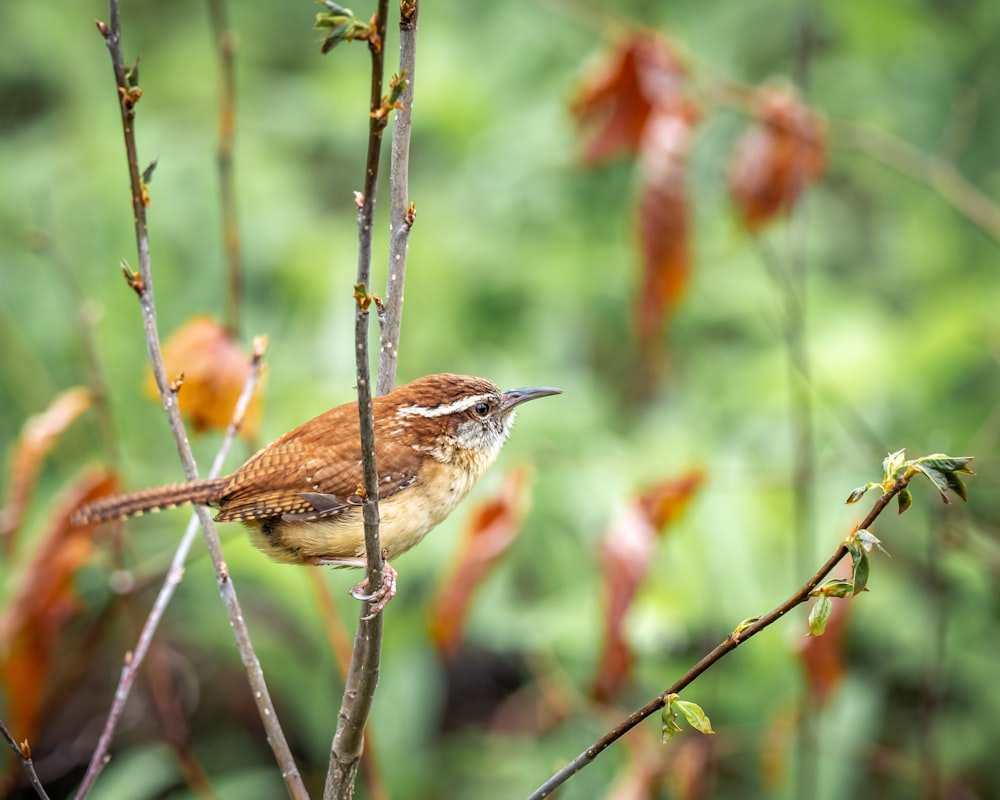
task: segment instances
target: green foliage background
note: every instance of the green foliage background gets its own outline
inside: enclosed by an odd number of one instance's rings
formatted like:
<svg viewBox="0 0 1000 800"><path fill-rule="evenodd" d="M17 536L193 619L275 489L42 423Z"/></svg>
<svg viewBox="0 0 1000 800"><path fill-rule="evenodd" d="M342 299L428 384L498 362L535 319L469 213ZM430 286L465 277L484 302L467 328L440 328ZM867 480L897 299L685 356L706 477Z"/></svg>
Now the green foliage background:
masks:
<svg viewBox="0 0 1000 800"><path fill-rule="evenodd" d="M929 774L984 798L996 789L1000 696L996 689L998 537L998 246L931 189L887 169L831 135L830 170L792 225L777 225L757 246L736 225L725 194L726 161L745 120L725 108L707 116L690 158L696 262L687 295L663 333L669 341L667 377L648 401L634 398L633 317L638 270L633 233L634 169L628 162L584 172L567 101L615 23L628 19L670 32L701 71L753 84L793 74L803 3L707 0L697 3L622 3L614 12L568 3L426 3L420 21L410 193L419 213L411 241L400 365L401 381L438 370L485 374L503 385L558 384L566 395L526 407L500 462L475 495L485 497L516 462L534 465L533 508L511 555L481 589L469 622L469 645L496 654L528 656L570 686L568 720L540 736L467 727L441 734L444 672L427 637L426 611L466 516L462 510L398 564L402 587L388 614L382 680L372 716L380 770L393 798L522 797L611 724L583 698L600 653L603 592L596 543L641 487L696 465L709 477L696 502L659 548L628 622L639 665L621 709L644 704L745 617L768 610L802 584L860 514L842 503L852 487L879 477L879 461L889 449L977 456L968 507L942 507L930 485L918 485L912 511L876 528L893 558L875 557L870 592L856 600L847 641L848 673L815 725L812 796L913 797L928 792ZM48 3L7 0L0 16L0 441L8 452L26 418L86 375L72 316L92 314L131 488L177 480L174 449L159 407L141 394L146 358L137 304L121 279L118 260L135 258L120 126L108 56L92 21L108 14L102 2ZM320 58L312 4L254 2L230 3L238 50L237 188L246 276L243 336L269 336L263 441L353 395L354 191L360 188L366 137L368 52L354 45ZM948 161L991 197L1000 197L1000 6L985 1L868 3L853 1L816 7L810 100L832 120L870 123ZM138 138L142 162L157 158L150 222L157 305L164 334L197 312L221 314L224 287L215 162L218 71L203 2L123 4L125 57L141 56ZM221 797L274 798L284 793L253 712L207 557L192 562L162 632L191 725L191 745ZM743 647L684 694L707 709L716 730L709 797L800 797L794 735L782 733L802 703L803 679L795 651L805 631L805 611ZM312 787L321 782L341 691L310 586L294 568L271 565L233 527L224 532L227 557L284 726ZM89 613L62 640L63 692L33 748L46 781L68 792L72 760L52 753L88 754L134 631L108 588L109 558L101 558L79 580ZM814 530L796 545L790 479L795 454L781 289L763 265L766 252L783 263L801 245L808 264L807 333L817 447ZM143 688L134 699L94 798L187 797ZM0 597L9 598L55 497L83 466L103 458L90 418L64 438L47 465L17 555L0 566ZM162 570L185 517L176 511L133 523L128 562L142 580ZM606 797L623 774L630 750L618 745L567 786L561 798ZM354 576L332 572L327 576L351 630L357 609L343 594ZM97 619L104 638L83 670L76 657ZM82 299L68 289L53 261L64 261L85 288ZM195 440L200 465L208 464L219 438ZM376 240L377 292L385 259L384 237ZM668 777L659 796L685 796ZM649 722L636 735L655 741L660 732ZM140 580L143 609L156 590ZM378 232L387 229L384 190Z"/></svg>

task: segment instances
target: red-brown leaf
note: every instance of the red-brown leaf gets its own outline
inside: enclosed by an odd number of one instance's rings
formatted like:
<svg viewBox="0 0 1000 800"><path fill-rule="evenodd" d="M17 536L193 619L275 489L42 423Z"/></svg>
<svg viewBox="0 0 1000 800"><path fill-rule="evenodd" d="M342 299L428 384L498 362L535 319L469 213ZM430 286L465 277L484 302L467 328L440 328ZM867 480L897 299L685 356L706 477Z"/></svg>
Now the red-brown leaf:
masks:
<svg viewBox="0 0 1000 800"><path fill-rule="evenodd" d="M174 381L183 376L177 396L179 408L190 420L195 431L199 432L209 429L226 429L230 423L236 403L245 385L250 367L250 356L224 326L208 316L199 316L191 319L175 332L163 349L163 358L169 380ZM255 437L260 415L260 393L255 393L249 404L241 432L248 439ZM159 397L151 372L147 377L146 389L151 397Z"/></svg>
<svg viewBox="0 0 1000 800"><path fill-rule="evenodd" d="M585 163L594 164L607 160L621 153L632 153L638 150L650 115L654 109L680 94L685 72L682 60L664 39L648 32L634 32L621 41L609 60L584 77L571 108L579 127L592 132L582 156Z"/></svg>
<svg viewBox="0 0 1000 800"><path fill-rule="evenodd" d="M520 532L522 519L526 509L526 493L529 475L525 468L515 468L508 473L497 495L479 504L473 511L466 526L450 570L442 581L433 607L429 624L431 635L439 651L446 656L456 652L462 641L465 620L472 598L484 579L505 554Z"/></svg>
<svg viewBox="0 0 1000 800"><path fill-rule="evenodd" d="M662 535L677 518L703 480L702 471L691 471L681 476L656 484L641 494L615 522L600 543L599 554L604 577L606 600L605 626L606 636L604 651L592 687L592 696L600 700L608 700L628 678L631 670L631 649L625 637L625 617L649 568L658 536Z"/></svg>
<svg viewBox="0 0 1000 800"><path fill-rule="evenodd" d="M638 327L640 344L647 346L657 336L669 312L679 299L688 281L690 269L689 202L686 179L687 156L694 128L699 116L698 108L681 97L675 102L659 106L649 120L641 145L641 186L638 209L638 232L642 263L642 275L638 305Z"/></svg>
<svg viewBox="0 0 1000 800"><path fill-rule="evenodd" d="M11 463L6 505L0 519L0 539L6 552L10 553L13 548L13 540L33 493L38 475L45 458L62 434L91 404L91 395L84 387L74 387L59 394L45 411L26 420L14 449Z"/></svg>
<svg viewBox="0 0 1000 800"><path fill-rule="evenodd" d="M88 561L94 550L93 533L96 526L71 527L69 516L79 505L113 493L119 487L116 478L107 471L86 477L74 486L60 503L28 564L23 567L20 587L0 619L0 678L6 693L10 727L26 739L32 739L36 734L51 671L63 628L80 612L80 603L74 589L75 574Z"/></svg>
<svg viewBox="0 0 1000 800"><path fill-rule="evenodd" d="M825 137L819 120L796 95L787 91L770 89L761 91L758 97L757 123L747 131L736 146L729 174L730 193L742 223L749 231L755 231L778 215L790 211L807 185L818 179L825 168Z"/></svg>

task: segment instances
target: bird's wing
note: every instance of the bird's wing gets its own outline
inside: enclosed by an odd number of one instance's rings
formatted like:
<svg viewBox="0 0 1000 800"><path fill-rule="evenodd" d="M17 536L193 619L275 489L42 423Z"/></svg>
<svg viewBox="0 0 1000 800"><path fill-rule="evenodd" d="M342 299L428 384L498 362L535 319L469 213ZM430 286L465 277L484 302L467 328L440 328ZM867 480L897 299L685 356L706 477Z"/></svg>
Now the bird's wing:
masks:
<svg viewBox="0 0 1000 800"><path fill-rule="evenodd" d="M303 521L334 517L349 507L359 505L364 495L360 444L347 450L342 446L334 448L318 440L313 432L324 429L320 426L298 428L260 451L230 477L221 497L218 520L247 520L274 517ZM376 459L379 470L379 497L386 498L415 482L422 455L390 435L377 440Z"/></svg>

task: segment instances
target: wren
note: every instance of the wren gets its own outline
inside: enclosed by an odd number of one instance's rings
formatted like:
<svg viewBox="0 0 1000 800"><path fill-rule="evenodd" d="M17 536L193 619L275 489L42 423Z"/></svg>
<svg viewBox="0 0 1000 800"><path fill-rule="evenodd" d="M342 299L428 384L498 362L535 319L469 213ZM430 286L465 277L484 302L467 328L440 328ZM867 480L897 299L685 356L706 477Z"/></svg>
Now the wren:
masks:
<svg viewBox="0 0 1000 800"><path fill-rule="evenodd" d="M119 519L187 504L199 504L218 508L217 521L241 521L249 530L253 544L280 563L364 567L366 562L362 502L364 493L358 403L349 402L326 411L263 448L230 476L167 485L104 498L78 508L71 517L74 525ZM386 562L384 588L376 599L362 594L365 581L352 589L353 596L372 601L371 614L378 613L395 593L396 574L387 562L420 542L426 534L446 518L494 462L510 432L517 406L529 400L562 393L558 388L536 387L502 391L488 379L451 374L428 375L372 399L380 517L380 542Z"/></svg>

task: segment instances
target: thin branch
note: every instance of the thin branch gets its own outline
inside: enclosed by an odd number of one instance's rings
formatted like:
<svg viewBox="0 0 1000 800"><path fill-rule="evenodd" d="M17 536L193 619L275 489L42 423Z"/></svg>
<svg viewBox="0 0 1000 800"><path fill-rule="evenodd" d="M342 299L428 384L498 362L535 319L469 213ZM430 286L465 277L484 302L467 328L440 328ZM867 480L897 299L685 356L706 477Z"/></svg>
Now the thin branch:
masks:
<svg viewBox="0 0 1000 800"><path fill-rule="evenodd" d="M225 312L225 325L235 335L239 334L241 322L242 270L241 250L236 203L235 174L233 164L236 90L235 83L235 55L237 38L229 26L226 0L207 0L213 38L217 42L220 67L221 87L219 102L219 135L217 157L223 242L227 265L227 286Z"/></svg>
<svg viewBox="0 0 1000 800"><path fill-rule="evenodd" d="M193 514L174 555L163 584L147 617L134 650L126 654L125 661L109 714L84 778L75 795L76 800L83 798L109 758L108 754L112 738L136 678L164 614L184 574L184 565L199 529L197 516ZM242 424L260 374L260 367L266 348L266 341L261 337L256 340L250 363L250 370L226 432L208 476L215 477L220 474L230 449Z"/></svg>
<svg viewBox="0 0 1000 800"><path fill-rule="evenodd" d="M833 554L803 586L783 603L751 624L739 628L730 634L691 668L676 682L647 704L624 719L551 777L530 795L528 800L540 800L550 795L555 789L592 762L604 750L641 722L664 707L670 695L679 693L703 673L741 644L776 622L797 606L807 601L812 592L849 552L846 541L841 543ZM891 500L908 485L913 473L908 470L903 476L895 479L878 499L864 520L855 527L853 532L869 529Z"/></svg>
<svg viewBox="0 0 1000 800"><path fill-rule="evenodd" d="M336 602L328 584L319 570L307 570L308 575L315 594L318 614L326 632L329 646L342 679L346 679L352 656L352 644L346 627L337 612ZM361 761L360 770L370 800L386 800L389 796L381 774L371 724L365 728L363 749L364 757Z"/></svg>
<svg viewBox="0 0 1000 800"><path fill-rule="evenodd" d="M408 175L416 58L416 36L419 11L419 0L400 0L400 67L397 80L405 82L395 116L391 146L390 177L390 237L384 314L380 314L381 321L380 352L377 393L381 395L389 392L395 385L404 294L407 255L410 232L415 218L415 208L408 200Z"/></svg>
<svg viewBox="0 0 1000 800"><path fill-rule="evenodd" d="M157 326L145 207L145 185L139 169L134 132L135 105L141 97L134 68L127 73L122 58L119 6L117 0L109 0L110 24L96 23L110 54L118 92L130 181L139 264L138 275L125 268L126 280L138 295L151 367L187 480L197 480L198 473L179 411L175 394L168 381L162 358ZM242 611L225 561L213 521L205 506L196 506L195 511L200 523L216 575L218 585L247 675L254 700L289 793L293 798L308 798L307 793L276 715L259 662L253 649Z"/></svg>
<svg viewBox="0 0 1000 800"><path fill-rule="evenodd" d="M30 753L30 748L26 739L22 744L16 741L2 720L0 720L0 732L20 759L31 784L39 798L43 800L50 800L34 768Z"/></svg>
<svg viewBox="0 0 1000 800"><path fill-rule="evenodd" d="M374 595L382 588L384 566L379 537L378 487L368 343L372 228L382 135L386 122L382 101L384 46L388 0L379 0L375 21L375 34L368 41L372 62L369 133L363 197L359 198L358 224L359 230L358 266L355 292L356 304L355 337L358 402L364 487L363 513L369 592ZM346 680L336 731L333 738L324 795L325 799L353 797L356 776L363 748L364 732L379 677L384 613L369 617L369 603L363 602L351 663Z"/></svg>
<svg viewBox="0 0 1000 800"><path fill-rule="evenodd" d="M923 151L902 139L872 126L853 123L831 123L833 134L830 140L837 145L854 149L898 172L933 189L958 212L996 242L1000 244L1000 204L971 183L949 161Z"/></svg>

